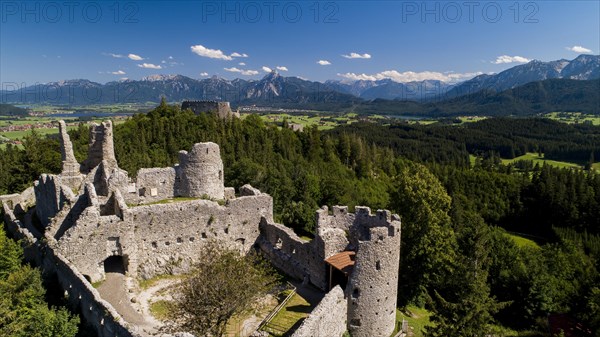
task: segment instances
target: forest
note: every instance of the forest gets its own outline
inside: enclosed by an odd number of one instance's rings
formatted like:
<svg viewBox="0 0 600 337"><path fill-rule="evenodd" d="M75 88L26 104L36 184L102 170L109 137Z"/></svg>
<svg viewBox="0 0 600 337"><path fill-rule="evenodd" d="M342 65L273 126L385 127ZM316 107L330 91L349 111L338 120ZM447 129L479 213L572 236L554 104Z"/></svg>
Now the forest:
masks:
<svg viewBox="0 0 600 337"><path fill-rule="evenodd" d="M600 157L600 127L588 125L568 125L541 119L491 119L459 126L414 126L403 124L382 125L359 123L323 132L312 126L299 132L267 125L256 115L227 119L185 111L163 103L149 113L136 115L114 128L115 150L119 166L134 176L140 168L170 166L176 163L178 150L189 149L195 142L212 141L220 145L225 168L226 186L238 187L248 183L273 196L276 220L309 237L315 228L315 210L322 205L365 205L377 209L388 209L402 216L402 244L398 303L402 306L410 304L428 308L433 314L428 336L479 336L484 335L547 336L547 316L553 314L563 314L580 323L585 336L600 336L600 175L593 170L561 169L545 165L502 165L500 158L511 158L527 152L543 152L546 157L585 163ZM59 173L61 164L58 139L42 137L34 132L24 140L22 149L9 145L0 154L0 194L19 192L28 186L43 172ZM78 160L86 158L89 129L82 125L70 134ZM536 245L519 245L511 232L534 238ZM473 166L469 160L469 154L478 156Z"/></svg>

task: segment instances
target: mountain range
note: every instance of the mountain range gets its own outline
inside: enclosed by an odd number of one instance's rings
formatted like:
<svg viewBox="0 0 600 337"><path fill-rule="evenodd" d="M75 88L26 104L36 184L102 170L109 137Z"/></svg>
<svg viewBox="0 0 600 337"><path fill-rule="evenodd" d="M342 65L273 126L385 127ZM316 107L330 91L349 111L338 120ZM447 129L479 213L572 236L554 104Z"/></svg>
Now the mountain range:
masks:
<svg viewBox="0 0 600 337"><path fill-rule="evenodd" d="M158 102L163 95L169 101L196 100L222 100L229 101L234 105L256 105L289 108L341 110L358 105L368 106L374 103L384 106L404 101L412 101L425 103L419 106L431 106L436 102L460 102L465 105L464 98L480 102L482 97L492 98L496 94L506 98L506 91L534 82L557 79L584 81L600 78L600 55L581 55L570 61L565 59L548 62L534 61L513 67L494 75L485 74L457 84L450 84L435 80L401 83L386 79L371 81L364 80L351 82L328 81L324 83L305 80L297 77L285 77L276 72L271 72L260 80L226 79L215 77L199 80L180 75L153 75L137 80L114 81L102 84L83 79L62 81L36 85L18 89L0 91L0 102L28 104L35 103L77 105L123 103ZM569 82L567 87L571 88L576 85ZM417 106L407 102L403 105ZM390 100L384 104L382 100ZM536 88L546 88L546 84L541 87Z"/></svg>

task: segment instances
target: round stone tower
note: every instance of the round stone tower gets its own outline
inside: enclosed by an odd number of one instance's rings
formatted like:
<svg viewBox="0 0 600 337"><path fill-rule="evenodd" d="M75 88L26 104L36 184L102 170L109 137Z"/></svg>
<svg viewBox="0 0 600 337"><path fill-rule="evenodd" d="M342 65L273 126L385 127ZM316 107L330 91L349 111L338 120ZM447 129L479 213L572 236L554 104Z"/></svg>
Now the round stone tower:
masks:
<svg viewBox="0 0 600 337"><path fill-rule="evenodd" d="M179 191L181 196L198 197L208 197L214 199L224 199L224 190L223 163L221 159L219 146L211 142L194 144L190 152L180 151L180 173L181 171Z"/></svg>
<svg viewBox="0 0 600 337"><path fill-rule="evenodd" d="M395 327L398 277L400 250L400 222L397 216L393 216L387 211L379 211L374 216L357 209L357 227L358 242L354 269L346 289L348 301L348 329L353 337L387 337L391 335Z"/></svg>

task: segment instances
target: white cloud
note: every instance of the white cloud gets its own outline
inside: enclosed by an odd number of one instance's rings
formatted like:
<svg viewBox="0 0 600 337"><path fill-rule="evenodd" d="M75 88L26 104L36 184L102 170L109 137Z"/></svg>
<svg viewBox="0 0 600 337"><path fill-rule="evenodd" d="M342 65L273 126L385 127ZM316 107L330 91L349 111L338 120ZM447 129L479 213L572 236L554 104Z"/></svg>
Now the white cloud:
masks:
<svg viewBox="0 0 600 337"><path fill-rule="evenodd" d="M272 69L266 66L263 66L262 69L263 71L268 73L272 72Z"/></svg>
<svg viewBox="0 0 600 337"><path fill-rule="evenodd" d="M168 59L173 60L173 57L171 56L169 56Z"/></svg>
<svg viewBox="0 0 600 337"><path fill-rule="evenodd" d="M238 65L243 66L247 65L245 64L247 63L241 62L239 63L238 64Z"/></svg>
<svg viewBox="0 0 600 337"><path fill-rule="evenodd" d="M212 49L207 48L201 45L190 46L192 52L200 56L205 57L217 59L227 60L229 61L233 59L232 56L229 56L225 54L220 50Z"/></svg>
<svg viewBox="0 0 600 337"><path fill-rule="evenodd" d="M128 58L135 61L140 61L145 59L140 56L135 54L128 54Z"/></svg>
<svg viewBox="0 0 600 337"><path fill-rule="evenodd" d="M200 76L205 77L209 75L207 72L203 72L199 74Z"/></svg>
<svg viewBox="0 0 600 337"><path fill-rule="evenodd" d="M389 79L395 82L403 83L428 80L438 80L444 82L458 82L475 77L476 76L482 74L481 72L469 73L444 73L427 71L421 72L414 72L410 71L404 72L399 72L395 70L387 70L379 73L370 75L369 74L343 73L345 74L338 73L337 75L344 78L355 81L358 80L366 80L371 81Z"/></svg>
<svg viewBox="0 0 600 337"><path fill-rule="evenodd" d="M138 67L150 69L162 69L162 66L149 63L144 63L142 64L138 64Z"/></svg>
<svg viewBox="0 0 600 337"><path fill-rule="evenodd" d="M568 47L565 49L578 53L592 53L592 50L589 49L582 46L576 46L578 45L572 47Z"/></svg>
<svg viewBox="0 0 600 337"><path fill-rule="evenodd" d="M323 65L331 65L331 63L329 61L325 60L321 60L317 61L317 64L325 66Z"/></svg>
<svg viewBox="0 0 600 337"><path fill-rule="evenodd" d="M166 64L166 61L164 60L161 61L162 64Z"/></svg>
<svg viewBox="0 0 600 337"><path fill-rule="evenodd" d="M112 72L111 73L111 74L116 75L122 75L126 74L124 71L120 70Z"/></svg>
<svg viewBox="0 0 600 337"><path fill-rule="evenodd" d="M239 69L235 67L231 67L233 68L224 68L224 70L230 72L234 72L239 73L246 76L250 76L259 74L259 72L255 70L247 70Z"/></svg>
<svg viewBox="0 0 600 337"><path fill-rule="evenodd" d="M277 66L276 69L280 71L288 71L288 68L284 66Z"/></svg>
<svg viewBox="0 0 600 337"><path fill-rule="evenodd" d="M524 57L519 56L515 56L501 55L503 56L498 56L496 60L491 62L495 64L518 63L527 63L531 61L531 60Z"/></svg>
<svg viewBox="0 0 600 337"><path fill-rule="evenodd" d="M354 81L361 80L374 81L378 79L374 76L365 74L345 73L344 74L338 73L337 76L343 77Z"/></svg>
<svg viewBox="0 0 600 337"><path fill-rule="evenodd" d="M240 53L235 52L230 55L232 57L243 58L247 58L248 56L248 55L244 53L240 54Z"/></svg>
<svg viewBox="0 0 600 337"><path fill-rule="evenodd" d="M371 55L367 53L361 54L353 52L347 55L342 55L342 57L350 59L370 59L371 57Z"/></svg>
<svg viewBox="0 0 600 337"><path fill-rule="evenodd" d="M125 56L121 54L109 53L101 53L106 56L110 56L116 58L122 58Z"/></svg>

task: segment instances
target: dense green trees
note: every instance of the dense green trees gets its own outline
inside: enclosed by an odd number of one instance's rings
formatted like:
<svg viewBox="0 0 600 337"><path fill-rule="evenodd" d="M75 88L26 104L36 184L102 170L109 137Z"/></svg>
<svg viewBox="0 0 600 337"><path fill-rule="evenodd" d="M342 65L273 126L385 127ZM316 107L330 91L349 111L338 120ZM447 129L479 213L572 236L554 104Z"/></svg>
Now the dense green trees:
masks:
<svg viewBox="0 0 600 337"><path fill-rule="evenodd" d="M599 289L600 174L588 171L524 165L520 168L500 164L499 156L538 151L575 158L581 152L600 149L600 128L591 126L573 126L534 119L492 119L463 126L411 126L402 124L385 126L359 123L325 132L309 127L302 133L267 125L257 116L222 120L210 115L198 115L163 104L149 114L138 115L115 127L115 149L119 165L133 175L142 167L169 166L177 163L177 152L201 141L213 141L220 145L225 167L225 184L238 188L247 182L273 196L276 219L306 235L314 231L316 208L322 205L365 205L375 208L387 208L401 215L403 223L399 302L430 306L437 326L429 331L432 336L493 334L500 325L516 329L539 329L538 322L551 313L567 313L598 331ZM8 192L19 191L42 172L57 172L60 166L56 140L32 136L26 142L24 149L6 148L0 157L0 189ZM82 160L87 153L88 130L82 127L70 132L77 158ZM520 247L503 229L536 235L542 248ZM468 153L480 155L473 168L469 162Z"/></svg>
<svg viewBox="0 0 600 337"><path fill-rule="evenodd" d="M27 265L22 265L22 249L19 244L8 238L0 225L0 231L0 335L14 337L74 337L78 330L79 318L73 316L65 309L49 308L44 299L46 291L43 286L40 271Z"/></svg>

